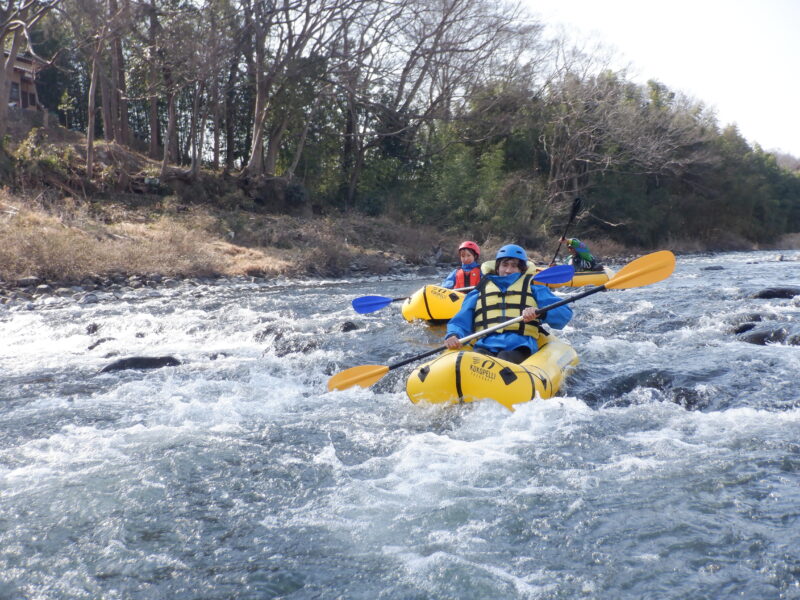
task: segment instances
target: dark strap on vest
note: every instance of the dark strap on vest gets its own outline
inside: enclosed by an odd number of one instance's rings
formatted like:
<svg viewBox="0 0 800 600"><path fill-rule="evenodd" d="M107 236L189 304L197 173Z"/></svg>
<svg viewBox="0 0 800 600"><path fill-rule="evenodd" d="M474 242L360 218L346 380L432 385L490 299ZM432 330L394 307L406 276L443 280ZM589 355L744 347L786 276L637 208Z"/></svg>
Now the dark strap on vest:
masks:
<svg viewBox="0 0 800 600"><path fill-rule="evenodd" d="M500 316L489 318L487 314L488 310L493 307L487 307L485 301L489 296L500 296L505 298L508 290L505 292L496 291L490 292L486 292L486 287L490 281L487 276L476 288L479 292L479 308L475 311L474 320L475 324L480 325L482 329L487 329L490 327L508 320L508 317ZM518 307L520 314L527 306L527 300L531 293L530 284L533 274L524 274L522 282L522 287L519 304L515 303L509 306ZM526 325L533 325L542 332L546 333L539 322L535 321L527 323L521 321L518 325L514 326L510 329L504 329L503 332L517 332L525 336L525 329Z"/></svg>

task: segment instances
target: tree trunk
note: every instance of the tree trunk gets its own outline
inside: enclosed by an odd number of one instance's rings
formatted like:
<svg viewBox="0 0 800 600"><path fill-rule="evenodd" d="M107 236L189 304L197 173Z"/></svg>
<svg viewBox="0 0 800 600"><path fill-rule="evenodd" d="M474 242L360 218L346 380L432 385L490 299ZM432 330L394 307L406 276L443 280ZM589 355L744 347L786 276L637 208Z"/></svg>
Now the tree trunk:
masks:
<svg viewBox="0 0 800 600"><path fill-rule="evenodd" d="M112 103L112 92L109 79L105 73L100 73L99 78L101 97L101 113L103 121L103 136L106 142L114 141L115 137ZM99 70L104 70L103 66L103 62L98 56L97 65Z"/></svg>
<svg viewBox="0 0 800 600"><path fill-rule="evenodd" d="M205 134L207 115L207 108L204 108L199 121L199 126L197 146L197 156L194 163L193 172L193 178L196 179L199 173L199 170L202 164L202 150L204 146Z"/></svg>
<svg viewBox="0 0 800 600"><path fill-rule="evenodd" d="M160 137L160 131L158 111L158 99L154 96L149 97L149 123L150 135L148 155L150 158L155 159L159 157Z"/></svg>
<svg viewBox="0 0 800 600"><path fill-rule="evenodd" d="M86 169L87 179L91 180L93 176L94 158L94 151L96 100L98 77L98 58L100 51L101 42L97 42L92 55L91 75L88 96L88 113L87 136L87 148Z"/></svg>
<svg viewBox="0 0 800 600"><path fill-rule="evenodd" d="M264 174L265 170L264 155L264 137L265 123L266 101L267 93L261 81L261 77L257 74L257 92L253 116L254 122L252 140L250 146L250 156L244 172L247 176L256 177Z"/></svg>
<svg viewBox="0 0 800 600"><path fill-rule="evenodd" d="M354 163L348 181L347 194L346 199L345 210L348 210L355 205L357 186L360 179L360 175L364 162L364 156L362 151L356 154Z"/></svg>
<svg viewBox="0 0 800 600"><path fill-rule="evenodd" d="M311 120L309 119L306 123L299 139L292 162L286 172L286 176L288 179L292 179L297 168L303 151L308 131L310 127Z"/></svg>
<svg viewBox="0 0 800 600"><path fill-rule="evenodd" d="M154 159L158 158L161 140L160 131L160 126L158 110L158 97L156 93L158 78L158 71L156 53L152 52L150 57L150 61L148 73L149 79L149 126L150 132L149 149L148 154L150 158ZM156 48L157 36L160 26L157 15L155 0L151 0L149 12L148 42L151 48Z"/></svg>
<svg viewBox="0 0 800 600"><path fill-rule="evenodd" d="M170 155L171 159L174 164L180 164L181 160L180 151L179 134L177 124L176 93L170 93L172 106L168 110L168 119L172 121L172 125L168 127L167 138L170 149ZM172 116L169 115L170 110L172 111Z"/></svg>
<svg viewBox="0 0 800 600"><path fill-rule="evenodd" d="M250 156L242 173L247 177L257 177L264 174L264 138L266 122L266 114L269 96L270 86L264 71L266 58L265 44L267 32L256 17L253 22L255 33L254 37L255 59L248 62L248 67L255 84L256 95L254 103L252 137L250 144Z"/></svg>
<svg viewBox="0 0 800 600"><path fill-rule="evenodd" d="M225 172L230 171L234 169L235 155L235 87L238 71L238 60L232 59L230 63L226 91L225 89L224 111L225 133L226 146L225 165Z"/></svg>
<svg viewBox="0 0 800 600"><path fill-rule="evenodd" d="M167 137L168 140L173 138L176 122L175 97L175 92L170 92L168 95L168 114ZM162 181L165 176L170 157L172 146L171 142L164 145L164 152L160 172L160 177Z"/></svg>
<svg viewBox="0 0 800 600"><path fill-rule="evenodd" d="M119 143L126 145L130 145L130 133L128 121L128 108L126 83L124 67L124 58L122 50L122 42L119 38L115 38L113 42L112 67L112 83L114 86L114 97L116 101L117 109L115 116L117 122L115 128L116 133L115 137Z"/></svg>
<svg viewBox="0 0 800 600"><path fill-rule="evenodd" d="M355 181L358 175L355 175L357 159L356 145L357 141L356 131L357 127L353 96L349 93L346 113L345 128L342 155L342 171L344 175L346 185L345 196L345 211L349 210L349 208L354 197Z"/></svg>
<svg viewBox="0 0 800 600"><path fill-rule="evenodd" d="M164 68L164 81L167 92L168 102L167 113L168 111L168 123L167 130L164 142L164 153L165 161L171 160L174 162L178 162L179 150L178 136L176 124L175 91L173 87L173 83L170 69Z"/></svg>
<svg viewBox="0 0 800 600"><path fill-rule="evenodd" d="M290 113L286 112L279 125L270 132L264 166L264 173L269 176L274 176L277 162L277 157L279 152L283 137L288 126Z"/></svg>
<svg viewBox="0 0 800 600"><path fill-rule="evenodd" d="M213 91L212 103L213 105L213 122L212 126L213 130L213 159L212 166L215 172L219 170L220 162L220 110L219 85L215 80Z"/></svg>
<svg viewBox="0 0 800 600"><path fill-rule="evenodd" d="M322 95L318 95L315 99L313 104L307 116L304 127L297 144L292 162L286 173L286 177L289 179L293 178L301 157L310 127L318 112L321 104Z"/></svg>
<svg viewBox="0 0 800 600"><path fill-rule="evenodd" d="M186 109L178 112L182 118L181 127L177 127L179 141L182 140L181 150L179 164L189 164L191 167L191 153L194 140L192 136L192 130L196 121L196 113L186 116ZM180 137L182 132L183 134L183 138Z"/></svg>
<svg viewBox="0 0 800 600"><path fill-rule="evenodd" d="M204 138L205 123L208 109L208 105L206 102L201 114L200 107L200 100L205 91L205 83L199 83L194 97L193 104L191 131L191 160L190 175L192 179L197 179L202 158L202 149Z"/></svg>
<svg viewBox="0 0 800 600"><path fill-rule="evenodd" d="M120 141L119 121L120 111L119 103L118 72L119 66L117 53L118 35L116 35L118 10L116 0L107 0L107 21L111 30L109 38L109 46L108 77L103 79L104 114L105 134L106 140L113 140Z"/></svg>

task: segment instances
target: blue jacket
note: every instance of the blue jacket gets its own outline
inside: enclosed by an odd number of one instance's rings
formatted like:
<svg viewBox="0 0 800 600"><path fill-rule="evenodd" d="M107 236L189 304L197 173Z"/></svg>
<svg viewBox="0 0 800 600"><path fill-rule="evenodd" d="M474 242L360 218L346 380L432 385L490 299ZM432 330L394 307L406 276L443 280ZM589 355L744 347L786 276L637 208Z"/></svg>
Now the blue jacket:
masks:
<svg viewBox="0 0 800 600"><path fill-rule="evenodd" d="M538 344L534 338L513 332L501 332L486 335L477 339L474 348L484 348L495 353L505 350L510 350L520 347L528 347L532 353L538 350ZM474 312L479 294L479 290L473 290L467 294L458 313L448 322L445 337L454 334L461 338L473 333ZM542 321L555 329L562 329L572 319L573 311L567 304L547 312ZM540 308L560 301L546 286L531 283L532 294ZM517 272L506 276L491 275L487 276L492 281L504 292L507 288L523 275Z"/></svg>
<svg viewBox="0 0 800 600"><path fill-rule="evenodd" d="M449 289L453 289L455 287L456 275L459 270L464 270L468 272L475 268L481 267L479 262L473 262L466 265L462 265L451 272L443 282L441 286Z"/></svg>

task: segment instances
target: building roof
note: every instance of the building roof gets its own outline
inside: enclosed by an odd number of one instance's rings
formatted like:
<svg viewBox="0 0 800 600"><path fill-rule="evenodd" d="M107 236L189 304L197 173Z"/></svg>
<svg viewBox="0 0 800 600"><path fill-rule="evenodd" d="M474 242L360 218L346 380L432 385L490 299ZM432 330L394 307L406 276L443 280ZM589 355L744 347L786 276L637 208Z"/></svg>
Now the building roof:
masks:
<svg viewBox="0 0 800 600"><path fill-rule="evenodd" d="M47 62L29 53L25 52L23 53L18 53L15 60L14 68L28 73L35 74L47 66ZM4 57L10 54L9 50L4 49L3 52Z"/></svg>

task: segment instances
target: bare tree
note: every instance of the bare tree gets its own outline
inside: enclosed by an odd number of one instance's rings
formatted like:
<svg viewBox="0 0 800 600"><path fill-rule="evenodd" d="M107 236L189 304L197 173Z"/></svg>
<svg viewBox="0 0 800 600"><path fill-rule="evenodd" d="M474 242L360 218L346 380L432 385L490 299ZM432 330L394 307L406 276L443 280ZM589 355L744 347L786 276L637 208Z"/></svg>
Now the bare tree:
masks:
<svg viewBox="0 0 800 600"><path fill-rule="evenodd" d="M125 34L130 27L129 0L124 0L121 8L117 0L107 0L107 13L110 26L109 46L110 54L109 75L107 83L108 103L108 120L110 124L110 138L122 144L129 145L130 139L128 117L127 87L123 41Z"/></svg>
<svg viewBox="0 0 800 600"><path fill-rule="evenodd" d="M591 183L594 175L613 169L624 169L630 172L666 175L679 175L692 165L708 160L706 145L713 130L713 117L702 106L681 95L671 94L656 82L651 82L647 88L625 81L624 72L617 73L597 68L596 55L588 56L575 52L562 54L567 57L560 72L548 83L544 99L544 129L540 139L549 164L547 202L582 194Z"/></svg>
<svg viewBox="0 0 800 600"><path fill-rule="evenodd" d="M246 22L254 40L255 101L250 155L243 174L248 177L260 177L274 166L268 165L264 151L265 142L271 143L273 154L286 126L280 118L273 123L273 128L269 131L269 112L274 109L273 102L291 82L291 76L299 62L305 57L322 53L337 35L344 11L360 3L356 0L273 0L256 2L245 0L243 4Z"/></svg>
<svg viewBox="0 0 800 600"><path fill-rule="evenodd" d="M519 6L480 0L401 0L388 4L386 9L376 14L368 24L345 41L344 54L355 58L343 70L338 80L344 100L345 121L343 161L346 207L352 204L367 154L373 150L390 144L398 148L407 147L422 127L431 125L438 120L448 120L475 87L492 77L492 68L520 36L531 36L531 25L521 21Z"/></svg>
<svg viewBox="0 0 800 600"><path fill-rule="evenodd" d="M104 135L108 141L112 139L114 126L110 105L111 90L106 70L104 66L105 53L115 19L107 19L99 0L71 0L59 6L59 12L71 26L79 50L83 55L90 68L89 86L87 104L88 119L86 149L86 167L87 177L91 178L94 170L96 127L96 106L98 87L104 90L101 96L103 103L102 111L104 130Z"/></svg>
<svg viewBox="0 0 800 600"><path fill-rule="evenodd" d="M184 50L187 62L187 75L194 80L191 86L192 94L192 111L188 139L190 147L191 164L188 175L192 178L197 178L204 150L208 116L211 110L216 110L212 105L212 100L219 95L219 75L231 59L227 41L235 36L234 25L225 0L208 0L197 14L192 39L188 41Z"/></svg>
<svg viewBox="0 0 800 600"><path fill-rule="evenodd" d="M137 6L136 13L143 18L137 20L143 29L135 28L133 38L145 60L136 65L146 85L150 145L149 152L151 157L157 157L159 150L159 141L163 141L160 176L165 178L170 163L178 160L179 152L178 134L179 116L176 104L178 97L186 89L191 89L192 107L199 109L206 86L199 83L207 77L206 73L217 65L206 65L208 42L216 32L210 31L204 19L211 3L197 4L187 4L170 0L150 0ZM194 142L202 119L193 110L190 114L190 125L186 139L190 145ZM165 99L167 120L165 136L161 140L161 124L159 116L159 102Z"/></svg>
<svg viewBox="0 0 800 600"><path fill-rule="evenodd" d="M141 0L133 6L130 33L128 41L131 49L132 76L142 82L140 94L146 99L149 144L148 155L152 158L164 158L165 151L173 158L177 157L177 129L175 125L163 140L160 113L160 101L166 98L168 116L171 111L169 104L173 102L176 89L180 89L180 85L176 86L174 70L181 65L180 53L183 45L175 42L181 38L180 24L184 21L184 8L169 0Z"/></svg>
<svg viewBox="0 0 800 600"><path fill-rule="evenodd" d="M87 149L86 156L86 170L87 178L91 180L93 173L95 153L94 149L95 133L95 105L97 93L97 87L99 75L99 66L100 54L102 50L106 31L105 28L98 33L96 41L92 44L90 84L88 94L88 113L87 140L86 145Z"/></svg>
<svg viewBox="0 0 800 600"><path fill-rule="evenodd" d="M782 168L791 172L800 172L800 158L797 157L791 154L776 150L771 152L775 157L777 164Z"/></svg>

